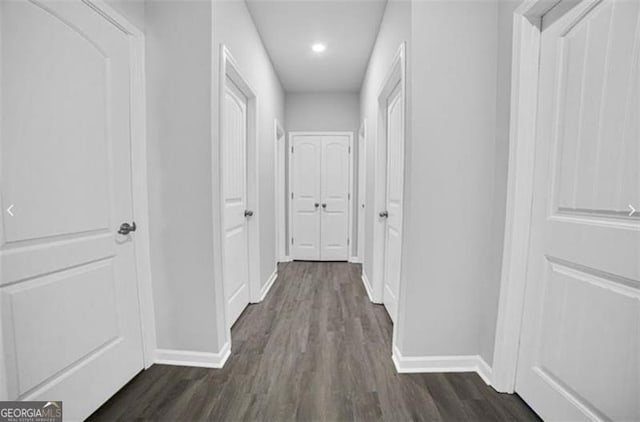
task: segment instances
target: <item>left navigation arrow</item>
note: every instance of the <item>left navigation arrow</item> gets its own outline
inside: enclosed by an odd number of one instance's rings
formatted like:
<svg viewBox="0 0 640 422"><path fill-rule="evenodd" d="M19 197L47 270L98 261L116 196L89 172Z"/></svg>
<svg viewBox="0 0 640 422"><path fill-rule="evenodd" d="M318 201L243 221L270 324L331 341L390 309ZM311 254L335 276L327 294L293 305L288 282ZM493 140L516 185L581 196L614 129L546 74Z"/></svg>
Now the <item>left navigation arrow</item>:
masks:
<svg viewBox="0 0 640 422"><path fill-rule="evenodd" d="M13 214L12 210L14 206L14 204L13 204L9 206L6 211L7 211L9 215L13 217L14 216L14 212Z"/></svg>

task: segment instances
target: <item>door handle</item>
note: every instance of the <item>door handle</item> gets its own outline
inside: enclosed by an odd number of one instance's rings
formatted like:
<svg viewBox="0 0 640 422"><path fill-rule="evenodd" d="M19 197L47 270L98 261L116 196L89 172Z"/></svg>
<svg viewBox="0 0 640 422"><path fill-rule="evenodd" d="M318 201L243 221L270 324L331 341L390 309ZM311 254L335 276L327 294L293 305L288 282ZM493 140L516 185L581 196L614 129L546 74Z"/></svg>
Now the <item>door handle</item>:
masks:
<svg viewBox="0 0 640 422"><path fill-rule="evenodd" d="M122 235L127 235L131 232L135 232L137 227L135 222L132 222L131 226L130 224L125 222L121 224L118 233Z"/></svg>
<svg viewBox="0 0 640 422"><path fill-rule="evenodd" d="M251 210L245 210L244 213L244 217L250 217L254 215L254 212Z"/></svg>
<svg viewBox="0 0 640 422"><path fill-rule="evenodd" d="M327 205L326 203L323 203L322 206L323 209L326 209Z"/></svg>
<svg viewBox="0 0 640 422"><path fill-rule="evenodd" d="M321 205L318 203L314 203L314 207L317 208Z"/></svg>
<svg viewBox="0 0 640 422"><path fill-rule="evenodd" d="M379 213L379 217L382 218L388 218L389 214L388 211L383 211Z"/></svg>

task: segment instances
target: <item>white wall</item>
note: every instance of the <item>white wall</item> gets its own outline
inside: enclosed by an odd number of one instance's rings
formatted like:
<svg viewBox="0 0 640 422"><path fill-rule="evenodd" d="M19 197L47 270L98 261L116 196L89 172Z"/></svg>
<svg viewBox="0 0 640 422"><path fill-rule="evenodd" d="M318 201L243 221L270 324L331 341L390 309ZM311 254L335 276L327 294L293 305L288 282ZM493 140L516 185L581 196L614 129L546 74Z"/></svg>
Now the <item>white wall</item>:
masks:
<svg viewBox="0 0 640 422"><path fill-rule="evenodd" d="M258 158L259 202L255 217L259 221L260 233L260 284L265 285L276 266L275 210L275 154L274 117L284 124L284 92L245 4L241 1L214 1L213 6L213 42L214 98L218 98L219 86L219 52L221 43L227 47L237 62L243 76L256 92L258 123L257 129L258 147ZM213 101L213 126L218 128L218 101ZM213 133L214 145L219 145L219 131Z"/></svg>
<svg viewBox="0 0 640 422"><path fill-rule="evenodd" d="M357 132L359 125L360 114L359 93L287 93L285 103L285 120L288 131L346 131Z"/></svg>
<svg viewBox="0 0 640 422"><path fill-rule="evenodd" d="M284 93L246 8L244 2L160 1L146 1L144 14L129 10L136 4L117 0L111 0L137 19L142 16L147 38L147 87L151 256L158 348L217 353L229 339L228 329L224 324L221 265L214 251L220 246L214 224L219 221L219 195L215 182L218 170L215 160L219 145L219 59L220 45L225 43L236 60L242 73L257 94L257 177L259 181L255 221L259 222L261 247L259 272L260 284L265 285L275 268L274 137L273 122L275 117L284 121Z"/></svg>
<svg viewBox="0 0 640 422"><path fill-rule="evenodd" d="M400 0L390 0L387 4L376 42L374 46L360 94L360 102L361 118L366 119L367 125L367 177L365 219L365 250L363 270L370 282L372 287L381 300L382 282L380 274L382 270L382 250L374 247L374 235L383 236L383 223L377 218L377 213L385 208L384 198L386 161L383 152L386 147L377 135L378 131L378 96L387 73L392 65L392 61L403 41L410 45L411 31L411 18L412 2ZM411 109L409 105L406 111L405 121L407 125L407 138L410 138ZM412 71L408 65L407 72L407 91L411 92L410 76ZM410 64L410 55L407 60Z"/></svg>
<svg viewBox="0 0 640 422"><path fill-rule="evenodd" d="M214 286L212 197L211 124L212 103L211 86L212 71L211 56L211 3L198 1L167 1L146 1L145 16L146 36L148 172L150 220L151 258L158 348L208 352L218 352L223 343L217 327L221 317L216 301L216 291Z"/></svg>
<svg viewBox="0 0 640 422"><path fill-rule="evenodd" d="M383 146L376 135L379 130L377 96L394 54L402 41L408 41L407 68L407 125L405 181L405 211L400 316L396 326L396 345L403 356L414 357L435 356L480 355L488 364L492 365L504 231L508 153L512 13L521 1L449 1L408 2L389 0L361 91L361 117L367 118L368 148L366 231L364 270L380 300L383 249L374 247L370 240L373 234L383 236L383 227L376 216L384 206L385 167Z"/></svg>
<svg viewBox="0 0 640 422"><path fill-rule="evenodd" d="M409 183L405 190L408 199L406 204L403 272L397 345L404 356L481 355L491 363L491 349L495 327L495 306L499 273L494 257L501 248L502 240L495 237L493 225L496 199L504 195L495 195L496 176L496 96L498 36L498 2L442 1L438 2L417 2L413 3L411 49L413 80L412 107L414 119L412 127L411 152L407 158Z"/></svg>

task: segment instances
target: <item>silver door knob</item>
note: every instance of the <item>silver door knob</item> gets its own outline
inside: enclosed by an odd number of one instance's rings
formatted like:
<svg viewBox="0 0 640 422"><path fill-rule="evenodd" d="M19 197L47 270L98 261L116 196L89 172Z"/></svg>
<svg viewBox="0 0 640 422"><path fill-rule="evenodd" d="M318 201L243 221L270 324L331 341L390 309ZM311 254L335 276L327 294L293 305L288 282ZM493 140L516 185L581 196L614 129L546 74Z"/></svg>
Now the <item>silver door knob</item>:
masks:
<svg viewBox="0 0 640 422"><path fill-rule="evenodd" d="M253 216L254 212L250 210L245 210L244 212L244 216L247 217L249 217Z"/></svg>
<svg viewBox="0 0 640 422"><path fill-rule="evenodd" d="M326 209L327 205L326 203L323 203L322 206L323 209Z"/></svg>
<svg viewBox="0 0 640 422"><path fill-rule="evenodd" d="M379 213L380 218L387 218L389 216L388 211L383 211Z"/></svg>
<svg viewBox="0 0 640 422"><path fill-rule="evenodd" d="M314 203L314 207L317 208L321 205L318 203Z"/></svg>

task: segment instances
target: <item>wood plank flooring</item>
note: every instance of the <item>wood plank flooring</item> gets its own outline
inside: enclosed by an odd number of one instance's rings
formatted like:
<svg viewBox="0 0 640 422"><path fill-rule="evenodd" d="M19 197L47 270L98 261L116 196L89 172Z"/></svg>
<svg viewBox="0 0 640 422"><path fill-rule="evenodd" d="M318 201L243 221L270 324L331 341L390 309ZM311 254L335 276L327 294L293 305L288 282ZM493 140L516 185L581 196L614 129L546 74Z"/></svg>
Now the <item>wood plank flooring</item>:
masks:
<svg viewBox="0 0 640 422"><path fill-rule="evenodd" d="M171 421L211 420L222 421L287 421L377 421L533 421L539 419L517 395L498 394L473 373L443 374L397 374L391 359L392 326L384 308L370 303L361 282L359 266L346 263L294 262L280 265L278 279L262 303L248 306L232 330L232 353L223 370L156 365L141 373L91 416L92 421L138 420Z"/></svg>

